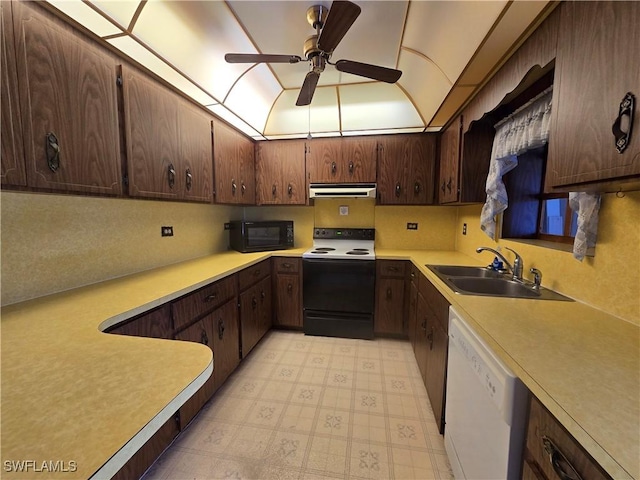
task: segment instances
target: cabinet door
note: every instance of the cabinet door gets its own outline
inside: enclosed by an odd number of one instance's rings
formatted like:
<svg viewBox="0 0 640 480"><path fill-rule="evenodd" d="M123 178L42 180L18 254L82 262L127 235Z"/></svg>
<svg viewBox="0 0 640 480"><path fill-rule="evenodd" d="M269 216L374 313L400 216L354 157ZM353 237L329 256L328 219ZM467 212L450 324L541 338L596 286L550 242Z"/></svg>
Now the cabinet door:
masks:
<svg viewBox="0 0 640 480"><path fill-rule="evenodd" d="M257 284L260 300L260 306L256 343L257 343L272 326L273 322L272 299L271 280L270 276L263 279Z"/></svg>
<svg viewBox="0 0 640 480"><path fill-rule="evenodd" d="M240 203L240 193L239 189L240 179L239 150L236 131L219 121L214 121L213 125L214 139L214 157L215 199L215 203Z"/></svg>
<svg viewBox="0 0 640 480"><path fill-rule="evenodd" d="M546 189L589 182L609 180L621 177L640 174L640 54L640 2L566 2L561 5L561 26L559 30L551 127L546 180ZM611 127L618 116L620 103L627 92L632 92L636 99L634 124L629 147L621 154L617 153Z"/></svg>
<svg viewBox="0 0 640 480"><path fill-rule="evenodd" d="M415 281L411 281L409 288L408 315L408 335L415 354L416 347L417 331L417 310L418 292L418 288Z"/></svg>
<svg viewBox="0 0 640 480"><path fill-rule="evenodd" d="M432 204L434 200L434 191L436 144L436 136L431 134L408 135L408 139L411 150L411 168L409 169L407 198L409 204L421 205Z"/></svg>
<svg viewBox="0 0 640 480"><path fill-rule="evenodd" d="M135 197L176 199L181 196L183 188L182 180L183 176L179 170L178 125L177 120L178 116L176 99L162 86L145 75L124 66L122 70L126 145L130 195Z"/></svg>
<svg viewBox="0 0 640 480"><path fill-rule="evenodd" d="M395 204L407 204L407 182L411 151L404 137L400 135L394 135L392 136L378 137L378 181L377 186L379 198L379 203L384 205Z"/></svg>
<svg viewBox="0 0 640 480"><path fill-rule="evenodd" d="M238 365L240 361L240 344L237 301L233 299L221 307L214 311L211 315L213 323L213 350L215 355L214 372L214 382L216 391L221 386Z"/></svg>
<svg viewBox="0 0 640 480"><path fill-rule="evenodd" d="M0 156L0 180L3 185L11 185L26 186L26 175L21 121L19 109L18 81L15 57L15 50L12 17L12 2L0 2L0 71L2 87L0 91L1 118L0 123L0 141L1 145Z"/></svg>
<svg viewBox="0 0 640 480"><path fill-rule="evenodd" d="M281 157L282 159L282 187L280 191L283 204L288 204L305 205L307 202L307 192L305 180L305 145L304 141L296 140L287 141L282 147Z"/></svg>
<svg viewBox="0 0 640 480"><path fill-rule="evenodd" d="M427 340L428 344L425 380L426 387L436 422L439 428L440 433L444 434L444 399L446 380L448 336L442 328L433 311L428 315L427 328Z"/></svg>
<svg viewBox="0 0 640 480"><path fill-rule="evenodd" d="M214 351L214 372L205 382L198 392L185 403L179 410L180 422L181 428L184 428L199 411L202 407L212 396L215 390L215 386L216 364L217 360ZM207 346L213 350L213 343L215 336L213 325L214 317L210 314L193 325L182 331L175 334L174 339L199 343Z"/></svg>
<svg viewBox="0 0 640 480"><path fill-rule="evenodd" d="M114 195L122 194L116 77L116 63L113 57L31 2L12 2L16 45L16 55L28 186L73 192L87 192Z"/></svg>
<svg viewBox="0 0 640 480"><path fill-rule="evenodd" d="M340 165L342 157L340 138L319 138L306 142L306 168L310 183L335 183L340 181Z"/></svg>
<svg viewBox="0 0 640 480"><path fill-rule="evenodd" d="M367 182L376 183L377 138L373 137L348 137L341 140L341 144L342 156L339 181L348 183Z"/></svg>
<svg viewBox="0 0 640 480"><path fill-rule="evenodd" d="M258 285L255 285L240 294L240 318L241 340L241 347L242 357L245 358L257 342L260 319L260 294Z"/></svg>
<svg viewBox="0 0 640 480"><path fill-rule="evenodd" d="M453 203L458 201L458 184L462 123L462 118L458 117L453 122L442 134L440 138L440 168L437 186L438 192L439 203L443 204L448 203Z"/></svg>
<svg viewBox="0 0 640 480"><path fill-rule="evenodd" d="M416 340L414 354L423 380L426 386L426 378L427 358L429 345L427 339L427 327L429 311L425 298L419 291L417 297L416 333Z"/></svg>
<svg viewBox="0 0 640 480"><path fill-rule="evenodd" d="M186 200L212 203L213 195L213 158L212 145L211 118L196 107L181 101L178 120L180 131L180 140L181 161L178 168L176 181L182 184L182 190Z"/></svg>
<svg viewBox="0 0 640 480"><path fill-rule="evenodd" d="M300 274L276 274L276 290L275 294L276 302L275 324L279 326L298 327L302 327L302 316L301 299Z"/></svg>
<svg viewBox="0 0 640 480"><path fill-rule="evenodd" d="M284 141L261 141L256 144L256 201L258 205L273 204L280 204L283 202L282 191L284 161L286 146Z"/></svg>
<svg viewBox="0 0 640 480"><path fill-rule="evenodd" d="M255 205L256 200L255 193L256 188L255 179L255 149L252 141L240 134L236 132L235 135L238 146L239 176L239 203L247 205Z"/></svg>
<svg viewBox="0 0 640 480"><path fill-rule="evenodd" d="M404 279L394 278L378 278L376 282L376 302L374 326L374 330L376 334L388 334L403 335L404 301L405 294L404 289L405 282Z"/></svg>

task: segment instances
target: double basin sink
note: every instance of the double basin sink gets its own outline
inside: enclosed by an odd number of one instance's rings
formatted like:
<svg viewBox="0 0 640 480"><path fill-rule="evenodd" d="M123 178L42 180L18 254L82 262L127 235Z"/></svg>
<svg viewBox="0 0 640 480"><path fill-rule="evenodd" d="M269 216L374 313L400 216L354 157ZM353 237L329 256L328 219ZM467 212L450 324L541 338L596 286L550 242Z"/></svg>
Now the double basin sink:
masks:
<svg viewBox="0 0 640 480"><path fill-rule="evenodd" d="M511 279L511 275L498 272L485 267L446 265L425 265L434 273L450 288L456 293L466 295L475 295L501 297L547 300L573 301L573 300L552 290L542 287L534 288L532 284Z"/></svg>

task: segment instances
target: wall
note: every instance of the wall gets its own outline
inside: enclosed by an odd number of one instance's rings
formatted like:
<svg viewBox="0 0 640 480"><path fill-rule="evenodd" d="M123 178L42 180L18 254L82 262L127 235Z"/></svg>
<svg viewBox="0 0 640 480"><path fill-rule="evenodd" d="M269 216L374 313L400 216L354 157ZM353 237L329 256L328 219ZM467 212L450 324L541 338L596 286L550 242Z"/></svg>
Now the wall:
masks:
<svg viewBox="0 0 640 480"><path fill-rule="evenodd" d="M640 326L640 223L640 192L626 192L623 198L617 198L615 194L603 194L599 218L598 237L594 257L587 257L581 262L575 260L570 252L565 252L514 241L500 240L497 244L486 236L480 229L479 222L481 205L460 207L457 221L455 249L489 264L493 257L488 253L476 254L475 249L479 246L489 246L493 248L500 245L512 248L523 257L526 277L530 277L529 268L534 267L540 269L544 276L541 284ZM463 223L467 223L469 233L465 236L461 235ZM513 258L512 254L506 251L506 258Z"/></svg>
<svg viewBox="0 0 640 480"><path fill-rule="evenodd" d="M5 305L105 280L226 250L228 246L228 234L223 227L224 222L241 215L241 207L219 206L170 202L23 193L19 192L2 192L0 196L1 208L1 304ZM161 225L173 225L174 237L160 237Z"/></svg>

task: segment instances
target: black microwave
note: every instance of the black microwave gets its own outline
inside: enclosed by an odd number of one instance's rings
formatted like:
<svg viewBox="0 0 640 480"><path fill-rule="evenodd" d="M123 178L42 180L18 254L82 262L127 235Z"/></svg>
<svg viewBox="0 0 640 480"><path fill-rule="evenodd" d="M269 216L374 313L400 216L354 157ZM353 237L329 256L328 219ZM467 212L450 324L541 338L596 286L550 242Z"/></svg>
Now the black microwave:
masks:
<svg viewBox="0 0 640 480"><path fill-rule="evenodd" d="M285 249L292 248L294 243L293 221L232 221L229 223L230 229L230 247L233 249L243 253Z"/></svg>

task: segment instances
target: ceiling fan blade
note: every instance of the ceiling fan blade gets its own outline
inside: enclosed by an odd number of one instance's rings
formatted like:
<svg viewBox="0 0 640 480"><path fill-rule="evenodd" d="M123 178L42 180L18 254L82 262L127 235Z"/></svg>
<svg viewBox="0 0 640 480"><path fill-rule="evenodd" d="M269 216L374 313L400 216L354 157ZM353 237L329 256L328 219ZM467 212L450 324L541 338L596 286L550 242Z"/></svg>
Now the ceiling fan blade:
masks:
<svg viewBox="0 0 640 480"><path fill-rule="evenodd" d="M302 58L296 55L261 54L252 54L230 53L225 54L225 60L229 63L291 63L291 64L300 62Z"/></svg>
<svg viewBox="0 0 640 480"><path fill-rule="evenodd" d="M336 69L340 71L353 74L364 77L389 83L394 83L398 81L402 74L402 71L374 65L347 60L338 60L335 64Z"/></svg>
<svg viewBox="0 0 640 480"><path fill-rule="evenodd" d="M319 78L320 74L315 71L310 71L306 76L299 94L298 98L296 102L296 106L305 106L310 104L312 100Z"/></svg>
<svg viewBox="0 0 640 480"><path fill-rule="evenodd" d="M360 14L361 8L357 5L349 1L343 0L335 0L332 4L325 22L319 36L317 44L319 49L327 53L331 53L337 46Z"/></svg>

